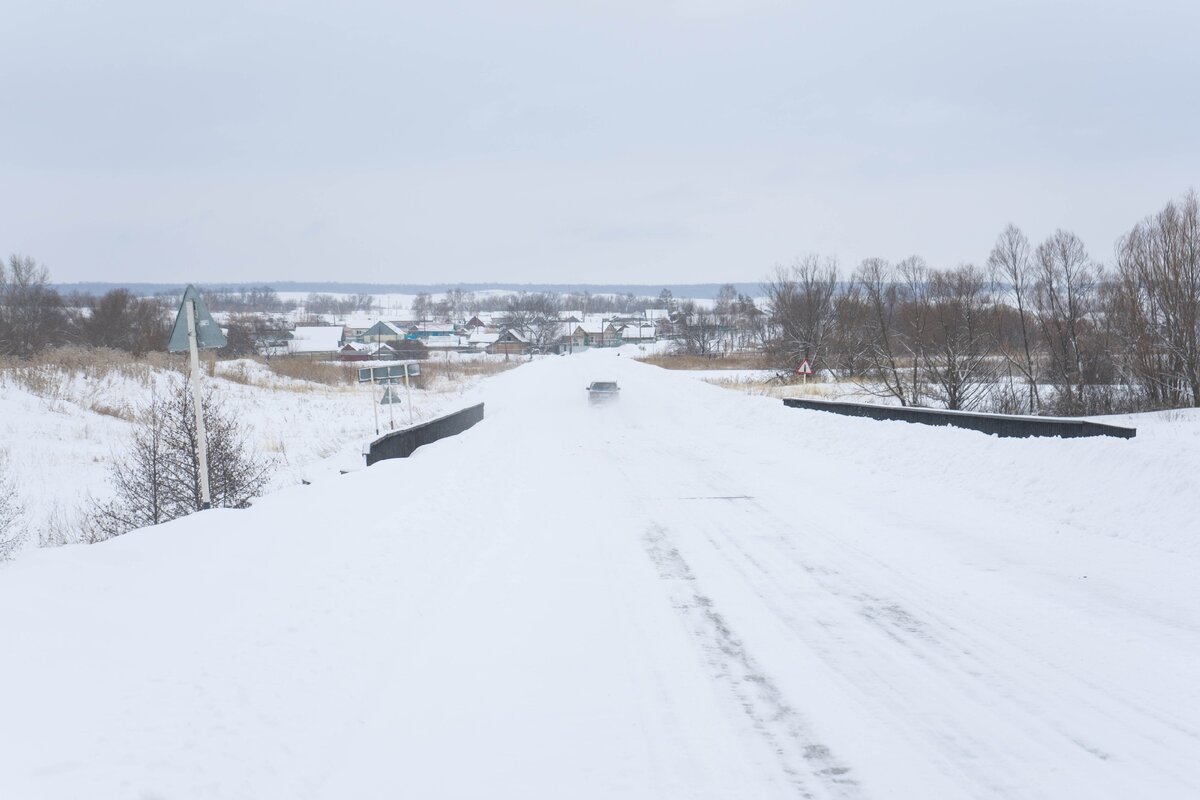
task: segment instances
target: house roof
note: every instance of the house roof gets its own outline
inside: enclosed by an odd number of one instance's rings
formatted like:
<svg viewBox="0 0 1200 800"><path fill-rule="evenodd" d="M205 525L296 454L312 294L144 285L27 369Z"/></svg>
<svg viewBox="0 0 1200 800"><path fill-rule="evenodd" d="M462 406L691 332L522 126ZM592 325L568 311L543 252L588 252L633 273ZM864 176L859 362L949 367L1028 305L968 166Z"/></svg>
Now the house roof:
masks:
<svg viewBox="0 0 1200 800"><path fill-rule="evenodd" d="M500 338L500 334L496 332L486 332L477 330L468 337L468 343L472 345L483 344L485 345L494 342Z"/></svg>
<svg viewBox="0 0 1200 800"><path fill-rule="evenodd" d="M395 323L384 320L379 320L368 328L363 335L368 337L371 335L388 335L402 337L405 335L405 331L398 327Z"/></svg>
<svg viewBox="0 0 1200 800"><path fill-rule="evenodd" d="M289 343L289 351L294 352L330 352L338 350L343 333L343 326L297 326L293 332L293 338Z"/></svg>

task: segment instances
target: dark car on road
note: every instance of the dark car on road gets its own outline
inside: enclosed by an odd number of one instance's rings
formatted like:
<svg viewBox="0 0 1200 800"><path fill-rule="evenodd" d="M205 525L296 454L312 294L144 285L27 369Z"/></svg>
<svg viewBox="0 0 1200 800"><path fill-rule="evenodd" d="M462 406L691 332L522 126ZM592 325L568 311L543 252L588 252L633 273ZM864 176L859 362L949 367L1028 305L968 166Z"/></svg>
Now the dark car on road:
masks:
<svg viewBox="0 0 1200 800"><path fill-rule="evenodd" d="M617 383L613 381L595 381L588 385L587 389L589 404L596 404L614 401L618 399L620 390Z"/></svg>

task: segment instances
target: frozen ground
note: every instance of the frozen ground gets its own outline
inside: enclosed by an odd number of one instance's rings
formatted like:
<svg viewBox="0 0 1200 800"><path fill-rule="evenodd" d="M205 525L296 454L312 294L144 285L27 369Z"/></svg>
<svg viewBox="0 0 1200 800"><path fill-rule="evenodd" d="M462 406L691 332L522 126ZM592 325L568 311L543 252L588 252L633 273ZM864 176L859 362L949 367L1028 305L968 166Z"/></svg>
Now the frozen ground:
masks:
<svg viewBox="0 0 1200 800"><path fill-rule="evenodd" d="M0 797L27 798L870 798L1192 798L1200 796L1200 541L1197 535L1200 416L1195 412L1139 417L1136 440L1001 440L966 431L869 421L783 408L779 401L728 391L603 351L536 361L480 385L488 417L473 429L401 460L279 491L245 512L211 511L98 545L38 551L0 568ZM621 381L619 404L589 408L582 387L604 378Z"/></svg>

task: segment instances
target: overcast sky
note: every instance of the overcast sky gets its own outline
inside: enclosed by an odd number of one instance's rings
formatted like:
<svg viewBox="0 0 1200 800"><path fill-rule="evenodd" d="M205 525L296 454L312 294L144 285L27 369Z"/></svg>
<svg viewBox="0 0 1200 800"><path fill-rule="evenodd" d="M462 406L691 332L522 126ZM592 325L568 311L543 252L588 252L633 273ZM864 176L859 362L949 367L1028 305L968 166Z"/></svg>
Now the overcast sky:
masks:
<svg viewBox="0 0 1200 800"><path fill-rule="evenodd" d="M26 253L48 265L55 280L198 281L272 280L645 282L758 281L776 264L810 252L834 255L848 268L864 257L922 255L935 267L983 261L1001 227L1012 220L1036 240L1061 227L1080 233L1098 259L1110 260L1114 239L1135 222L1200 182L1200 3L1087 0L850 2L749 0L572 2L215 2L3 0L0 27L0 252Z"/></svg>

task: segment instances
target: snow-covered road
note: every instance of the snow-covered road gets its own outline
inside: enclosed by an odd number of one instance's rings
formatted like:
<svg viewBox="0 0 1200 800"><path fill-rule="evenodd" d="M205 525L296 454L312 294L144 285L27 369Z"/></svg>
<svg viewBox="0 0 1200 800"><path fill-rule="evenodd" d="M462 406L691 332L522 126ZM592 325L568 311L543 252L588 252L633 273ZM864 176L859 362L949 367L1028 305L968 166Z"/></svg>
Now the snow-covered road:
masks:
<svg viewBox="0 0 1200 800"><path fill-rule="evenodd" d="M0 569L0 797L7 798L821 798L1190 798L1200 796L1200 503L1193 485L1200 463L1200 418L1186 416L1140 432L1137 440L997 440L972 432L836 417L719 389L604 351L538 361L484 382L487 419L470 431L398 461L277 493L244 512L209 512L98 545L37 552ZM589 408L583 386L607 378L621 381L620 403Z"/></svg>

